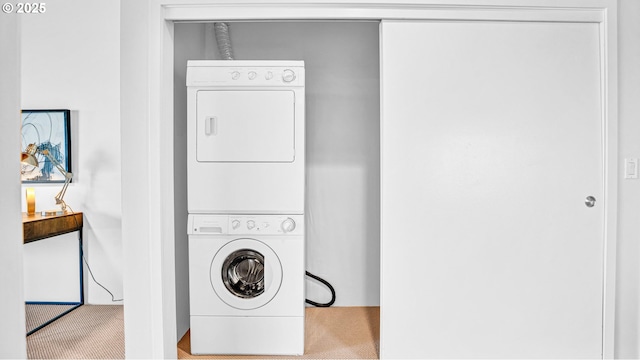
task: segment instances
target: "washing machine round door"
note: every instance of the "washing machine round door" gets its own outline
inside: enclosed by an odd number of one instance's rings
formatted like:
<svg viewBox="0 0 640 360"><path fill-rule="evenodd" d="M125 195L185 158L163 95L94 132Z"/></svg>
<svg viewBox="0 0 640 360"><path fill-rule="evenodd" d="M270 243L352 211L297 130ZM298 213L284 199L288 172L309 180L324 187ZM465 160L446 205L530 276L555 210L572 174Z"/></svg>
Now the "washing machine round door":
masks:
<svg viewBox="0 0 640 360"><path fill-rule="evenodd" d="M210 273L210 278L213 289L220 299L230 306L238 309L247 310L259 308L270 302L278 292L282 281L282 268L279 258L269 246L256 239L243 238L231 241L223 246L216 254L211 262Z"/></svg>

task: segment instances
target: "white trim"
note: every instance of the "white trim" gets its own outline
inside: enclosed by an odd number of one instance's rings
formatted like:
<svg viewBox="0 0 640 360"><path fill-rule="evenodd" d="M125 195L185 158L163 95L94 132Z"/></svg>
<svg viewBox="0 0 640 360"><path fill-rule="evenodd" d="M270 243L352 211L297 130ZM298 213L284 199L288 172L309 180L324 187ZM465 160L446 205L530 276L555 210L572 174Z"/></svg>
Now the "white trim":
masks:
<svg viewBox="0 0 640 360"><path fill-rule="evenodd" d="M135 168L133 162L146 158L145 177L149 178L148 203L135 205L136 200L126 197L136 191L128 180L140 174L123 171L123 215L127 207L137 209L148 215L139 225L149 230L144 239L136 239L147 243L141 247L149 250L149 269L135 278L148 280L148 299L136 299L150 304L152 324L128 323L127 332L152 330L151 349L144 348L150 343L138 344L127 342L127 348L138 347L126 353L168 358L177 356L175 333L175 294L173 212L173 155L173 52L172 21L250 20L361 20L406 19L473 20L595 22L602 23L607 42L603 48L606 61L603 95L606 100L606 166L605 170L606 198L605 231L606 245L603 354L605 358L613 358L616 249L617 199L617 31L616 0L406 0L402 2L375 0L353 0L347 3L317 0L245 1L222 0L200 1L178 0L149 0L146 13L139 15L149 19L148 34L132 34L147 37L149 44L145 50L148 61L147 73L122 79L123 89L137 81L148 80L145 93L140 94L149 105L146 116L139 121L146 121L145 133L135 125L129 129L140 132L124 138L131 139L137 136L148 139L147 153L136 158L128 155L123 157L123 168ZM141 231L134 231L123 223L123 239L129 239ZM135 264L125 264L125 278L131 275ZM123 109L123 121L132 120L131 114ZM135 261L135 254L124 254L127 262ZM123 148L129 148L131 144L123 144Z"/></svg>
<svg viewBox="0 0 640 360"><path fill-rule="evenodd" d="M414 20L427 19L450 20L517 21L552 21L575 22L601 22L603 18L602 11L595 9L570 9L532 8L524 12L520 8L508 7L435 7L424 5L397 5L392 7L383 5L364 5L356 6L348 4L343 4L330 6L301 4L286 6L270 4L272 5L231 5L219 6L209 5L182 7L165 6L165 16L166 20L179 21L243 20L273 19L288 20L312 20L335 19L364 20Z"/></svg>
<svg viewBox="0 0 640 360"><path fill-rule="evenodd" d="M603 11L604 19L601 24L603 71L602 76L602 92L604 127L605 164L604 171L605 217L604 232L605 246L603 297L603 358L612 360L615 356L615 303L617 234L618 184L618 77L617 56L618 52L617 45L617 2L609 2Z"/></svg>
<svg viewBox="0 0 640 360"><path fill-rule="evenodd" d="M171 220L162 222L162 245L170 244L169 251L165 248L161 248L162 258L161 270L162 276L163 312L165 316L163 320L163 335L165 339L176 338L177 329L176 314L175 257L174 190L174 175L173 166L170 166L171 171L167 178L161 178L160 187L160 193L166 195L157 199L161 218ZM161 21L162 31L163 49L162 56L163 60L162 67L159 71L162 77L162 85L158 87L163 93L159 94L161 98L170 98L171 100L158 104L162 121L167 126L160 126L160 141L156 144L160 150L157 157L158 170L158 177L168 176L162 172L162 168L168 164L174 165L174 109L173 105L174 73L173 61L174 57L174 44L173 40L174 28L174 23L170 21ZM165 344L164 355L176 353L177 342Z"/></svg>
<svg viewBox="0 0 640 360"><path fill-rule="evenodd" d="M164 232L167 221L161 221L154 226L153 220L170 218L162 211L162 199L167 200L172 204L173 196L163 193L163 183L171 182L173 175L173 170L168 178L161 179L162 173L161 167L166 165L162 160L162 154L166 152L166 145L162 147L163 133L167 127L163 125L162 113L163 109L162 103L164 79L162 69L165 62L162 57L165 43L163 39L164 35L162 27L163 23L159 18L159 8L150 9L150 23L149 40L150 44L161 43L160 52L157 56L163 60L159 62L151 60L148 67L150 96L149 101L149 127L148 131L149 151L149 166L148 193L150 225L148 230L149 234L151 255L150 262L153 280L151 284L154 297L149 303L152 313L152 324L153 358L166 358L168 346L166 339L165 330L171 325L166 323L166 319L171 316L171 311L167 311L169 302L165 298L166 294L165 287L174 285L169 278L164 278L172 261L167 262L166 251L169 240ZM160 119L159 126L154 126L155 119ZM150 52L150 58L155 57ZM168 160L166 164L172 164Z"/></svg>
<svg viewBox="0 0 640 360"><path fill-rule="evenodd" d="M382 313L384 297L382 296L385 284L382 280L382 274L384 274L385 268L382 250L382 235L386 229L383 222L383 213L382 209L384 208L386 199L383 195L382 188L383 184L388 183L387 176L388 172L385 172L386 164L384 160L385 143L383 140L386 135L385 124L383 120L383 115L385 111L384 103L385 105L384 90L385 78L383 72L385 68L384 56L382 51L379 51L380 81L380 125L380 178L380 232L381 236L380 251L380 305L379 330L379 335L381 340L385 334L385 327L383 326L384 320ZM381 22L379 29L379 50L385 49L383 32L384 22ZM382 346L378 345L379 357L383 360L384 351ZM380 345L380 339L378 343Z"/></svg>

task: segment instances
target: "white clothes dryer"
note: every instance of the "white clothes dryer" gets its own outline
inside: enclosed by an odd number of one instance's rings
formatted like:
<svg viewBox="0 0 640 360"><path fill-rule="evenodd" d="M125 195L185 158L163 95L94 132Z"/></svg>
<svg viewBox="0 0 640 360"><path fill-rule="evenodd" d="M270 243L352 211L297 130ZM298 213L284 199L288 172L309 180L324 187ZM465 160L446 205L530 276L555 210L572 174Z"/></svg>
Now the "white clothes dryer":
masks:
<svg viewBox="0 0 640 360"><path fill-rule="evenodd" d="M198 213L231 214L235 213L288 214L304 214L305 115L305 80L304 61L260 61L218 60L214 61L189 61L187 69L188 104L187 125L188 148L187 152L188 170L188 213Z"/></svg>
<svg viewBox="0 0 640 360"><path fill-rule="evenodd" d="M229 215L191 214L188 219L189 241L189 268L191 343L191 354L221 354L300 355L304 353L304 325L305 293L304 289L305 257L303 215Z"/></svg>

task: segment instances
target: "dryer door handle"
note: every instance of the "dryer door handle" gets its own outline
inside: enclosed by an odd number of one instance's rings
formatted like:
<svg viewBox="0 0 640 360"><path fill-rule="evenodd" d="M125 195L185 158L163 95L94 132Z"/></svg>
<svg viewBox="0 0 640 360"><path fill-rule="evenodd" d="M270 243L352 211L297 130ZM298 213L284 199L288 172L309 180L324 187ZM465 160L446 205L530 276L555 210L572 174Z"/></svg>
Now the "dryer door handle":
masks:
<svg viewBox="0 0 640 360"><path fill-rule="evenodd" d="M217 117L213 116L209 116L205 118L205 135L209 136L210 135L217 135Z"/></svg>

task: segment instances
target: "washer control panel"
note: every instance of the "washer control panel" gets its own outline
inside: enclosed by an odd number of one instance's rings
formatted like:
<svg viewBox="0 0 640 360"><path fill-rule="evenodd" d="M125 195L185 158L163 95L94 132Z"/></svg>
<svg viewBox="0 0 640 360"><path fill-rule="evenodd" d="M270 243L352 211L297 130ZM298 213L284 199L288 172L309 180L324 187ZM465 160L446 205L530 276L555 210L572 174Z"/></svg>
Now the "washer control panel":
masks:
<svg viewBox="0 0 640 360"><path fill-rule="evenodd" d="M228 234L251 234L274 235L299 235L303 234L302 228L303 222L303 215L229 215Z"/></svg>
<svg viewBox="0 0 640 360"><path fill-rule="evenodd" d="M251 235L255 234L264 235L304 235L304 226L303 228L304 215L219 215L197 214L190 214L188 221L188 230L190 235L217 235L233 234L240 235Z"/></svg>

